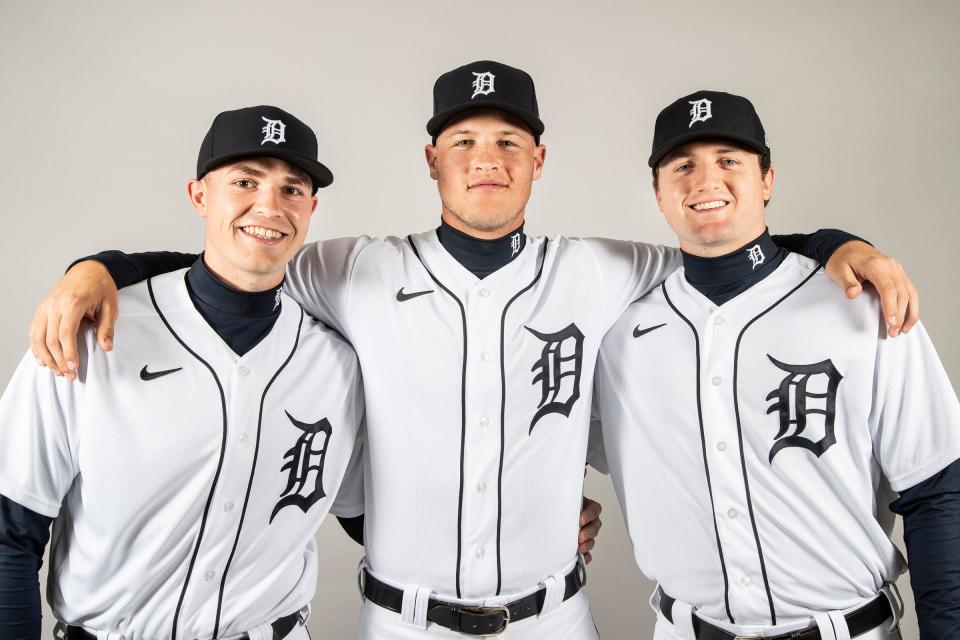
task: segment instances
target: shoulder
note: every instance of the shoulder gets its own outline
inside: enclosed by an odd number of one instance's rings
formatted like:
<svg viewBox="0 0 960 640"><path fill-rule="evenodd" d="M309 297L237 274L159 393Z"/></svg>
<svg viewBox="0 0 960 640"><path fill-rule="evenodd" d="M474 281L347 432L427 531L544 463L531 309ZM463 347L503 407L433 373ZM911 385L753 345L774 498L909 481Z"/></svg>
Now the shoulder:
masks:
<svg viewBox="0 0 960 640"><path fill-rule="evenodd" d="M185 287L184 280L185 274L188 268L158 275L120 290L118 296L118 315L120 319L131 319L145 316L154 317L158 315L156 305L158 295L166 300L174 297L172 294L180 287Z"/></svg>

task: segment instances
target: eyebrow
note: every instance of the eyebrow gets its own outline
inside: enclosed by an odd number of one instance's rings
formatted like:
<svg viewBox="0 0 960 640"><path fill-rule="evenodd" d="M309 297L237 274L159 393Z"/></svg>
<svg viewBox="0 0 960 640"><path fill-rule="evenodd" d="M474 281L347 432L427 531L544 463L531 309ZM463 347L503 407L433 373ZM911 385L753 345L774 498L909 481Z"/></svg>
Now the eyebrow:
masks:
<svg viewBox="0 0 960 640"><path fill-rule="evenodd" d="M679 159L683 159L692 157L692 152L683 148L682 150L672 152L666 155L661 162L662 165ZM720 154L726 154L736 152L748 152L743 149L735 147L723 147L716 150L715 153Z"/></svg>
<svg viewBox="0 0 960 640"><path fill-rule="evenodd" d="M498 135L520 135L521 131L518 129L507 129L495 132ZM468 135L476 135L478 132L471 130L465 130L454 131L451 135L459 135L463 134Z"/></svg>
<svg viewBox="0 0 960 640"><path fill-rule="evenodd" d="M264 178L267 174L259 169L246 165L240 165L231 170L259 178ZM307 180L302 176L294 174L288 174L285 178L286 183L304 186L308 185Z"/></svg>

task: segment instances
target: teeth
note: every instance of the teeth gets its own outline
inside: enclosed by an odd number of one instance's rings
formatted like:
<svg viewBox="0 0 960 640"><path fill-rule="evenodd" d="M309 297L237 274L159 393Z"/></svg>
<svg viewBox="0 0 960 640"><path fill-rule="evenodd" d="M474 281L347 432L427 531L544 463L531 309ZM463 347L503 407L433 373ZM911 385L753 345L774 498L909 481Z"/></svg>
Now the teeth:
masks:
<svg viewBox="0 0 960 640"><path fill-rule="evenodd" d="M266 239L277 239L283 237L284 234L277 231L256 226L247 226L242 228L243 231L254 236Z"/></svg>
<svg viewBox="0 0 960 640"><path fill-rule="evenodd" d="M693 208L698 211L708 210L721 207L728 203L720 200L716 200L718 201L714 201L693 205Z"/></svg>

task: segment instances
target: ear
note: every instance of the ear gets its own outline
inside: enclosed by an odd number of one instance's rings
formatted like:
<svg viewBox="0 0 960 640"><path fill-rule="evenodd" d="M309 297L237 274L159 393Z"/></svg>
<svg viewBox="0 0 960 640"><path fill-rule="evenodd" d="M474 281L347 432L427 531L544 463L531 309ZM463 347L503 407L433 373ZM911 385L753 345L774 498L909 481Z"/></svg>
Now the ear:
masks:
<svg viewBox="0 0 960 640"><path fill-rule="evenodd" d="M543 165L544 165L546 154L546 149L545 145L541 144L534 149L534 161L533 180L537 180L541 177Z"/></svg>
<svg viewBox="0 0 960 640"><path fill-rule="evenodd" d="M771 165L766 175L762 177L763 183L763 200L766 201L770 200L772 195L775 178L775 167Z"/></svg>
<svg viewBox="0 0 960 640"><path fill-rule="evenodd" d="M428 167L430 177L435 180L438 180L437 162L437 151L435 146L431 144L427 144L424 148L425 157Z"/></svg>
<svg viewBox="0 0 960 640"><path fill-rule="evenodd" d="M187 192L191 203L201 218L206 218L207 213L206 206L207 184L201 179L192 179L187 182Z"/></svg>
<svg viewBox="0 0 960 640"><path fill-rule="evenodd" d="M312 199L312 204L310 212L311 217L314 214L317 207L318 201L318 199L315 195Z"/></svg>
<svg viewBox="0 0 960 640"><path fill-rule="evenodd" d="M653 191L658 204L658 208L663 211L661 195L658 184L658 180L652 180L651 185Z"/></svg>

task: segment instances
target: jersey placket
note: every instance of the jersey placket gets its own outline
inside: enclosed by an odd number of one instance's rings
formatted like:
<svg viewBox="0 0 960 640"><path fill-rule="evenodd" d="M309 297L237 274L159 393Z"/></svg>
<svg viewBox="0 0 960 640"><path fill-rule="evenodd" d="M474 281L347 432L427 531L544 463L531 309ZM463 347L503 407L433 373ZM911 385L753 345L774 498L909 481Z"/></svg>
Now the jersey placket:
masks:
<svg viewBox="0 0 960 640"><path fill-rule="evenodd" d="M501 440L499 419L501 395L501 383L499 351L500 337L500 315L504 303L503 294L492 290L480 280L466 291L464 296L468 340L465 400L466 420L463 448L463 466L460 583L462 598L493 593L496 588L498 567L497 548L498 491L497 486Z"/></svg>
<svg viewBox="0 0 960 640"><path fill-rule="evenodd" d="M755 538L741 449L741 442L734 406L736 390L734 386L734 356L740 325L721 308L712 310L705 316L699 329L703 340L700 381L706 453L712 485L714 514L725 567L730 611L733 618L748 611L752 618L769 616L761 562Z"/></svg>
<svg viewBox="0 0 960 640"><path fill-rule="evenodd" d="M196 616L204 629L209 623L211 631L220 615L220 606L231 554L238 536L246 490L256 452L258 405L264 387L268 379L265 371L258 371L241 360L218 367L217 374L223 384L226 403L225 437L219 479L213 490L206 514L205 530L197 554L180 618L181 623Z"/></svg>

